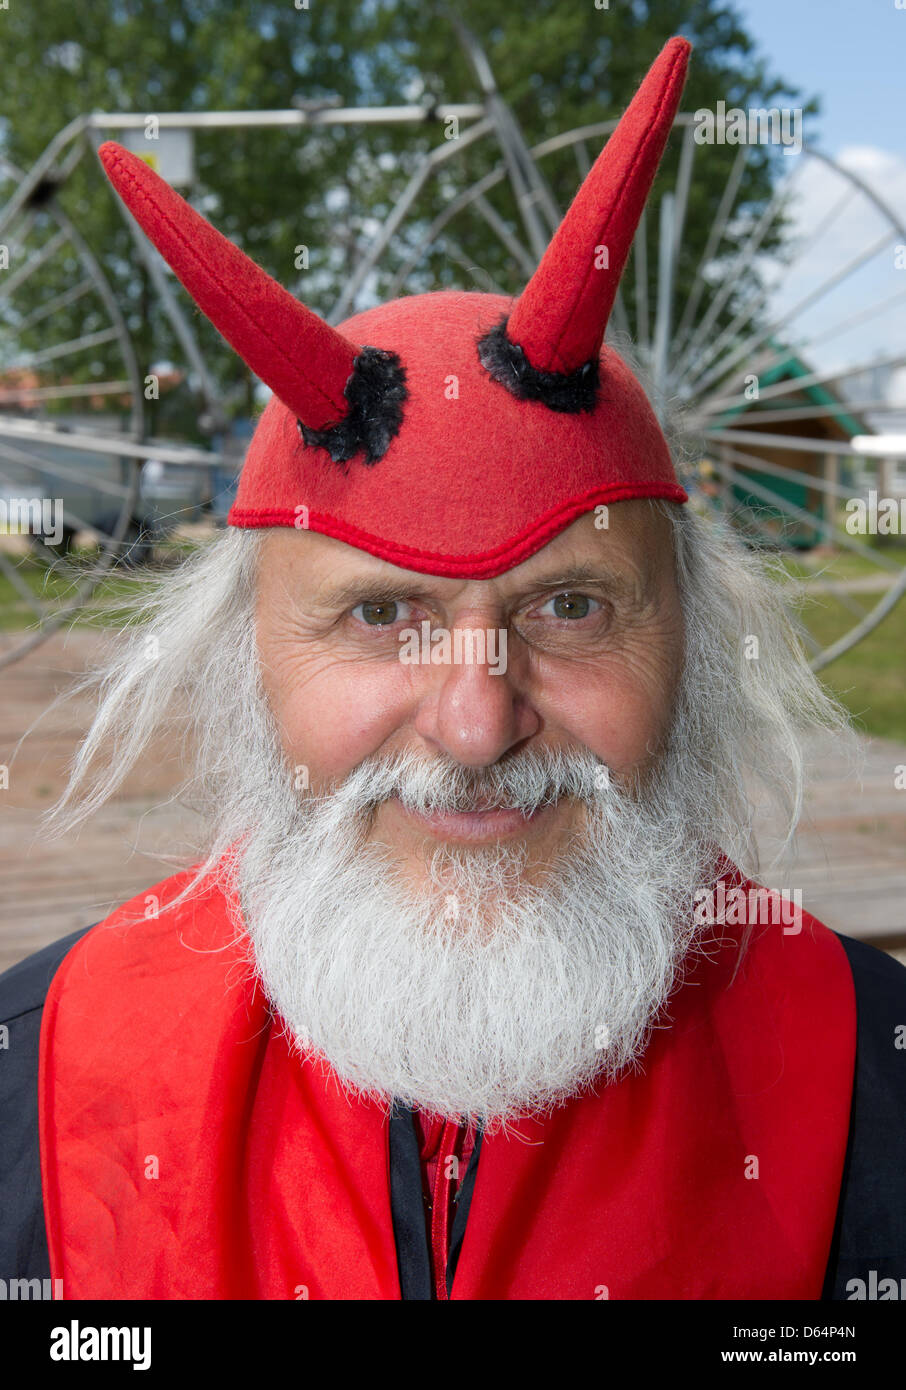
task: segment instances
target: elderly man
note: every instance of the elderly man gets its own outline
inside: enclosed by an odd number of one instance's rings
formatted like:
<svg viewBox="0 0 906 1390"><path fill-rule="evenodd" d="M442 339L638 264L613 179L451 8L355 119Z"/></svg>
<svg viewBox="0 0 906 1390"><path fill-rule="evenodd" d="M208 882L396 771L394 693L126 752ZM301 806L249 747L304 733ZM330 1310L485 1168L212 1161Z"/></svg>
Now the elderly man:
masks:
<svg viewBox="0 0 906 1390"><path fill-rule="evenodd" d="M136 604L136 623L98 674L99 710L51 821L72 826L106 800L162 728L187 734L185 792L207 815L201 857L94 926L27 959L0 981L0 1013L11 1033L4 1064L2 1275L59 1278L66 1298L577 1299L849 1298L859 1280L906 1275L896 1028L906 1017L906 972L880 952L841 937L751 881L752 778L775 794L793 833L801 791L801 728L844 729L843 717L809 672L779 594L757 558L692 512L643 389L603 337L618 280L681 94L689 45L675 38L658 58L518 300L451 292L403 298L331 328L282 290L139 161L111 143L99 151L112 182L203 310L274 392L252 442L227 532Z"/></svg>

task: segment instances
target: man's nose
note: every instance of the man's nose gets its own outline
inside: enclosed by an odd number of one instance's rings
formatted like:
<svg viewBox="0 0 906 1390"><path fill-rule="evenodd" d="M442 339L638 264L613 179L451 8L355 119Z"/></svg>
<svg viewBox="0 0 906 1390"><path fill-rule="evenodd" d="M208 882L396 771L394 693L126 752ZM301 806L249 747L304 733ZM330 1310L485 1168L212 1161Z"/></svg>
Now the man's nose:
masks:
<svg viewBox="0 0 906 1390"><path fill-rule="evenodd" d="M421 700L414 724L419 735L465 765L478 766L492 765L512 747L539 731L541 719L520 682L517 667L509 647L506 631L475 622L460 622L450 633L450 663L431 666L431 687Z"/></svg>

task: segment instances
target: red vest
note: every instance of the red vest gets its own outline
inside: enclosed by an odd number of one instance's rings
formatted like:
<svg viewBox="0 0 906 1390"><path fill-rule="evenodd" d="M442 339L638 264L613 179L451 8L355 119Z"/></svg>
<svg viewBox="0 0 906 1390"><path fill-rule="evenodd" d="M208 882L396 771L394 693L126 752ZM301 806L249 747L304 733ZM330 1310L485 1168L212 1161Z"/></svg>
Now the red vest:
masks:
<svg viewBox="0 0 906 1390"><path fill-rule="evenodd" d="M88 933L69 952L53 979L43 1015L40 1066L40 1144L51 1272L68 1299L400 1299L390 1200L388 1124L378 1106L347 1097L326 1065L294 1057L251 972L246 945L235 941L221 890L211 889L172 912L165 905L187 882L179 874L150 890L162 903L159 916L125 925L143 912L144 893ZM855 998L846 954L832 932L803 912L799 933L761 925L734 980L736 930L691 965L644 1057L643 1070L573 1101L544 1118L520 1121L516 1136L485 1135L452 1299L816 1299L820 1297L835 1219L848 1130L855 1052Z"/></svg>

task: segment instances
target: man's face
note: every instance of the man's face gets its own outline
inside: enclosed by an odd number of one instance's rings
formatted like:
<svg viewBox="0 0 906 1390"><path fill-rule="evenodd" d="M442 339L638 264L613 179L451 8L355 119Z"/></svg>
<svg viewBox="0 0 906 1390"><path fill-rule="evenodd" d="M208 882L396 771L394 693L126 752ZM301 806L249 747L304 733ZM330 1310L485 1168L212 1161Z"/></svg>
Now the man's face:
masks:
<svg viewBox="0 0 906 1390"><path fill-rule="evenodd" d="M620 781L644 774L667 730L682 659L682 618L674 574L669 523L642 500L611 505L607 529L598 529L593 512L582 516L530 559L493 580L440 578L402 569L319 533L275 528L263 537L256 622L264 685L289 762L307 768L310 790L317 793L341 781L366 758L410 751L428 760L441 756L477 772L524 749L590 749ZM440 845L481 846L496 840L525 842L527 879L563 852L583 808L567 797L528 816L505 809L422 816L393 797L376 807L369 834L390 849L416 883L425 874L426 856ZM493 660L412 663L402 660L400 633L426 623L450 632L454 657L456 632L506 632L506 669L497 674Z"/></svg>

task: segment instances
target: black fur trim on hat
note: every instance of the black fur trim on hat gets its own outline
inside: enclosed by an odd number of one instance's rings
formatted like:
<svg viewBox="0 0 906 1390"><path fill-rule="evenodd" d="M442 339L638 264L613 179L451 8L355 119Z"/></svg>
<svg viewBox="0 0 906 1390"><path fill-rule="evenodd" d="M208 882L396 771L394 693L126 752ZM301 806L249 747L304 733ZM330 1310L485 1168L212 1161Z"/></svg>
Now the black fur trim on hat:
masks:
<svg viewBox="0 0 906 1390"><path fill-rule="evenodd" d="M568 373L542 370L531 366L522 347L506 336L507 315L478 340L478 358L492 377L519 399L540 401L554 411L573 413L595 409L599 382L599 366L597 357Z"/></svg>
<svg viewBox="0 0 906 1390"><path fill-rule="evenodd" d="M344 462L363 449L365 453L364 464L371 466L381 458L400 429L403 418L401 404L408 396L405 380L405 371L396 352L365 345L355 358L352 372L343 392L350 405L347 414L334 424L319 430L308 427L301 420L297 421L299 431L306 444L326 448L334 462Z"/></svg>

